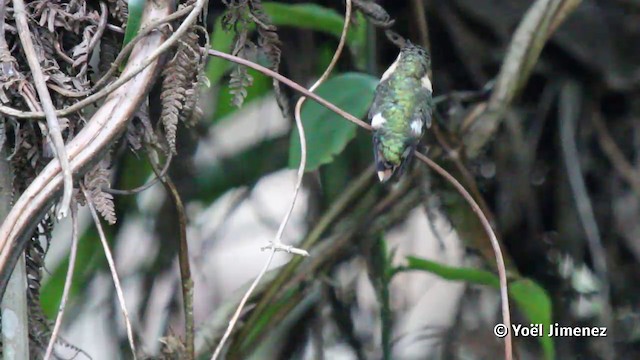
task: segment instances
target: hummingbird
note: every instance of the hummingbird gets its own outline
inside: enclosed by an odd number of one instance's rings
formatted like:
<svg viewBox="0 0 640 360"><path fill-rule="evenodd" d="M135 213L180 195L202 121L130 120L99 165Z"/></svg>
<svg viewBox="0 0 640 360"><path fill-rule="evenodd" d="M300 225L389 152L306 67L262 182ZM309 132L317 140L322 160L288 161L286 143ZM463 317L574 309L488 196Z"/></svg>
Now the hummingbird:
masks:
<svg viewBox="0 0 640 360"><path fill-rule="evenodd" d="M423 48L408 41L403 45L397 58L383 74L375 91L374 99L368 114L373 131L374 158L377 172L380 182L384 183L393 177L400 177L412 159L414 151L423 135L425 129L430 127L431 123L432 101L432 84L428 74L430 69L431 61L428 52Z"/></svg>

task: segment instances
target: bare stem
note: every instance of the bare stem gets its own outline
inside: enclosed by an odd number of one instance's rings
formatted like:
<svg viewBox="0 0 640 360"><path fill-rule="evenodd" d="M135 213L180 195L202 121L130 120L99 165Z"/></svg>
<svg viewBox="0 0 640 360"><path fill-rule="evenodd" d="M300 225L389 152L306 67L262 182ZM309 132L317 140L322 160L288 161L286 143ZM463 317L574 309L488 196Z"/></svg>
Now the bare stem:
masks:
<svg viewBox="0 0 640 360"><path fill-rule="evenodd" d="M187 218L183 202L174 183L168 175L161 173L159 166L149 153L149 159L156 177L160 180L174 203L177 212L180 232L179 241L178 256L181 279L181 284L183 300L183 308L185 320L185 342L189 359L195 359L193 304L193 282L191 274L189 256L187 237Z"/></svg>
<svg viewBox="0 0 640 360"><path fill-rule="evenodd" d="M39 62L36 54L28 24L26 9L23 0L13 0L14 8L14 15L21 43L31 71L36 89L42 105L47 122L47 126L57 158L59 160L62 171L64 186L63 196L58 211L57 215L59 219L67 216L69 209L73 188L72 175L69 164L69 161L62 136L60 126L52 100Z"/></svg>
<svg viewBox="0 0 640 360"><path fill-rule="evenodd" d="M72 233L72 241L69 259L69 263L63 290L62 296L51 337L45 354L44 360L50 359L53 352L53 350L62 322L72 283L76 259L78 243L78 230L77 207L73 204L71 207Z"/></svg>
<svg viewBox="0 0 640 360"><path fill-rule="evenodd" d="M214 360L220 355L225 343L234 327L242 310L251 294L268 269L277 250L283 250L292 253L304 256L309 256L305 250L292 248L291 246L283 245L281 240L282 236L292 214L301 187L306 164L307 157L306 138L301 118L301 108L307 97L303 96L296 102L295 113L295 120L298 131L301 147L301 160L297 172L297 177L292 199L289 208L280 225L275 238L271 245L266 247L272 250L265 266L247 291L230 322L224 335L217 347L211 359ZM312 94L312 92L326 80L335 66L341 54L345 44L350 22L352 5L351 0L347 0L344 23L342 32L338 46L329 65L321 76L310 88L307 93Z"/></svg>
<svg viewBox="0 0 640 360"><path fill-rule="evenodd" d="M502 309L503 324L509 329L511 329L508 289L507 277L504 259L500 247L497 237L494 232L489 221L478 204L460 182L457 181L454 177L432 160L420 153L416 151L415 156L444 178L454 186L467 202L479 219L490 240L496 259L498 273L500 282L500 286ZM513 358L513 349L511 333L512 332L508 331L505 340L505 359L510 360Z"/></svg>
<svg viewBox="0 0 640 360"><path fill-rule="evenodd" d="M85 198L98 232L110 270L123 316L130 346L134 359L137 358L132 328L129 315L127 310L121 285L110 248L103 230L99 216L93 204L93 200L90 195L82 184L79 185Z"/></svg>

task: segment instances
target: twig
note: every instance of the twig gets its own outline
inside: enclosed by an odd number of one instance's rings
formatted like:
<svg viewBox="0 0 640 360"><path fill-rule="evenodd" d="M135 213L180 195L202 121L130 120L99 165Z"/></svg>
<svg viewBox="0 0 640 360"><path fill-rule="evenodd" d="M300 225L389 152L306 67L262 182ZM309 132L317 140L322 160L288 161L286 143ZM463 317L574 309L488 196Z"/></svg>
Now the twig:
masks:
<svg viewBox="0 0 640 360"><path fill-rule="evenodd" d="M60 125L56 113L43 73L36 55L29 28L27 18L27 14L23 0L13 0L15 20L24 53L26 57L33 77L34 83L44 111L47 123L47 127L53 144L54 149L62 170L64 186L63 196L59 207L57 216L59 219L66 217L69 210L73 188L72 175L69 164L69 159L65 147L64 141L62 137Z"/></svg>
<svg viewBox="0 0 640 360"><path fill-rule="evenodd" d="M110 249L105 235L103 230L99 216L93 204L93 200L88 192L82 183L80 183L80 188L85 198L99 235L111 273L117 295L124 318L125 325L130 346L134 359L137 358L132 328L121 285Z"/></svg>
<svg viewBox="0 0 640 360"><path fill-rule="evenodd" d="M411 7L415 17L420 38L420 42L422 46L426 49L430 49L430 43L428 27L426 16L426 13L423 0L411 0Z"/></svg>
<svg viewBox="0 0 640 360"><path fill-rule="evenodd" d="M76 259L78 243L78 230L77 207L72 204L71 208L72 234L72 241L69 258L69 263L63 290L63 292L57 315L50 340L43 360L47 360L51 357L58 333L60 329L73 279L73 277Z"/></svg>
<svg viewBox="0 0 640 360"><path fill-rule="evenodd" d="M311 92L306 88L284 76L272 70L248 60L213 49L209 49L208 52L209 55L221 58L251 68L277 80L297 91L344 118L367 130L371 130L372 129L370 125L336 106L323 98Z"/></svg>
<svg viewBox="0 0 640 360"><path fill-rule="evenodd" d="M454 186L467 202L479 219L490 240L496 257L497 267L500 283L500 289L501 295L503 324L509 329L511 329L507 277L504 259L500 247L498 240L492 228L490 223L480 207L466 189L450 174L436 163L424 155L416 151L415 156L430 167ZM508 331L505 338L505 359L510 360L513 358L513 350L511 332Z"/></svg>
<svg viewBox="0 0 640 360"><path fill-rule="evenodd" d="M268 269L272 261L276 251L284 251L303 256L309 255L305 250L293 248L290 246L282 244L282 236L285 229L293 212L298 195L301 187L307 159L306 138L301 118L301 108L307 97L302 96L298 101L295 108L295 120L299 135L301 147L301 160L298 168L296 184L294 190L292 199L288 210L280 225L275 238L271 244L263 248L272 250L270 255L264 267L256 279L247 291L230 322L228 327L220 342L216 348L211 359L214 360L220 355L226 341L234 328L240 314L251 294ZM339 43L337 48L330 63L321 76L310 88L307 92L311 93L328 78L341 54L345 44L350 22L352 5L351 0L347 0L343 28Z"/></svg>
<svg viewBox="0 0 640 360"><path fill-rule="evenodd" d="M195 359L194 332L194 327L193 294L194 286L191 274L187 236L187 218L183 202L174 183L168 175L162 173L152 156L149 152L149 159L157 179L161 181L167 192L173 200L178 215L179 229L180 233L179 240L178 257L180 270L183 301L183 308L185 320L185 340L187 352L189 359Z"/></svg>
<svg viewBox="0 0 640 360"><path fill-rule="evenodd" d="M550 36L563 19L579 4L582 0L537 0L529 8L512 37L507 53L502 65L488 105L482 116L471 124L470 129L466 132L465 141L467 154L476 155L497 129L509 106L523 88L530 75L534 65L537 61L546 42Z"/></svg>
<svg viewBox="0 0 640 360"><path fill-rule="evenodd" d="M291 203L289 208L284 218L279 227L273 246L276 247L282 246L280 243L285 228L294 209L297 198L301 187L307 159L306 138L301 118L301 108L307 98L303 95L297 102L295 108L295 120L299 135L301 146L301 161L298 168L297 175L297 179ZM330 63L325 70L319 79L309 88L309 92L313 92L328 78L339 58L341 54L345 44L350 22L351 12L351 0L346 0L346 6L345 19L342 32L339 43Z"/></svg>
<svg viewBox="0 0 640 360"><path fill-rule="evenodd" d="M142 185L132 189L126 190L117 189L109 188L102 188L102 191L112 194L117 195L135 195L146 190L150 188L161 180L160 178L166 175L171 163L172 159L172 153L168 152L167 158L163 167L156 175L153 179Z"/></svg>
<svg viewBox="0 0 640 360"><path fill-rule="evenodd" d="M609 307L609 285L607 274L606 251L602 244L602 240L593 209L582 173L578 148L576 142L576 132L577 122L580 116L580 110L581 94L579 86L576 82L571 81L566 83L560 93L559 110L559 126L562 154L566 168L569 183L575 203L578 216L585 232L588 247L593 260L595 269L602 286L602 293L605 305Z"/></svg>
<svg viewBox="0 0 640 360"><path fill-rule="evenodd" d="M592 117L591 115L592 122L596 130L600 147L611 163L621 176L631 187L637 196L640 197L640 172L635 169L626 158L624 154L613 138L608 130L606 125L603 120L600 112L594 111Z"/></svg>
<svg viewBox="0 0 640 360"><path fill-rule="evenodd" d="M140 29L137 35L122 48L108 70L92 87L92 91L99 89L118 69L121 63L126 60L135 45L148 34L157 28L172 21L183 17L193 10L194 5L190 5L179 10L164 18L155 21L147 25Z"/></svg>
<svg viewBox="0 0 640 360"><path fill-rule="evenodd" d="M92 56L92 53L98 42L102 37L107 25L108 19L108 9L106 3L103 1L101 1L100 4L101 13L99 22L97 26L97 29L90 41L87 50L87 64Z"/></svg>

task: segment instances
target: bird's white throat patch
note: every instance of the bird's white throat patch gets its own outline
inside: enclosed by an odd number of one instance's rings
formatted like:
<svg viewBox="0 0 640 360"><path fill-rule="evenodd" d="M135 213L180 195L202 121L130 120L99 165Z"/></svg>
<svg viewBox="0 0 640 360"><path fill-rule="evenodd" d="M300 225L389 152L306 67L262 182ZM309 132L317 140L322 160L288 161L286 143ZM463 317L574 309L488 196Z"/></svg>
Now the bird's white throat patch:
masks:
<svg viewBox="0 0 640 360"><path fill-rule="evenodd" d="M381 78L381 81L383 81L390 77L396 69L399 63L401 58L401 54L399 54L397 58L383 74Z"/></svg>
<svg viewBox="0 0 640 360"><path fill-rule="evenodd" d="M371 125L373 129L378 129L385 125L387 121L384 117L383 117L381 113L378 113L374 115L371 121Z"/></svg>

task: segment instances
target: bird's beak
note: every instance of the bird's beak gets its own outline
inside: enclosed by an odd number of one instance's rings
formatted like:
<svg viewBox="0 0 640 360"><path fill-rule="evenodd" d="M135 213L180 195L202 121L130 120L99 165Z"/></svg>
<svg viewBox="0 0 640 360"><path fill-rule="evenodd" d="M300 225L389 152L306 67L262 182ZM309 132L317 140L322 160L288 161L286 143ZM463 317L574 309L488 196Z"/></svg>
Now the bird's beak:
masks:
<svg viewBox="0 0 640 360"><path fill-rule="evenodd" d="M384 183L390 179L393 173L393 170L389 169L385 169L387 170L379 171L377 172L380 182Z"/></svg>

